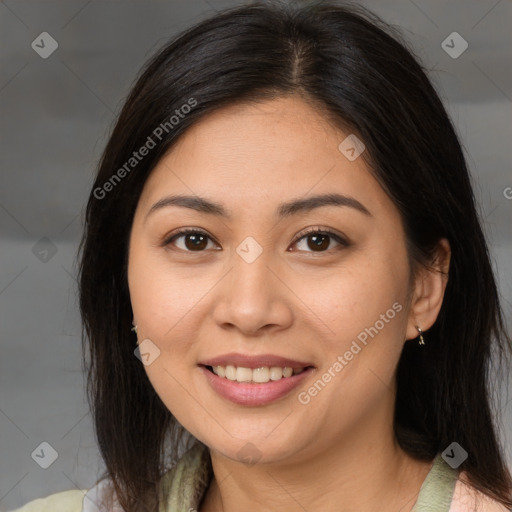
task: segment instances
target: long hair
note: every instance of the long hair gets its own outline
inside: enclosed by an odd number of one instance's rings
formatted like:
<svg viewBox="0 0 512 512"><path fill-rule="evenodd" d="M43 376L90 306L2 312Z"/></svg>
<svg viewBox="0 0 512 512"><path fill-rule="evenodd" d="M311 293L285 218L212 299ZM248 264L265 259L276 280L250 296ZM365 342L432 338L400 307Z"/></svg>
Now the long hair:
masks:
<svg viewBox="0 0 512 512"><path fill-rule="evenodd" d="M442 307L434 325L426 334L429 342L420 349L406 342L398 366L394 435L402 449L417 459L427 461L456 441L470 454L460 468L467 472L471 485L507 506L512 507L512 478L505 464L492 397L493 360L501 364L511 352L512 343L506 332L491 262L475 203L470 177L458 136L424 68L398 32L366 9L326 1L299 5L259 3L223 11L185 31L155 54L144 67L122 108L102 156L87 205L84 234L80 247L79 281L80 307L83 323L83 356L87 374L87 391L98 443L106 469L101 478L110 477L122 507L130 512L141 506L156 511L154 490L166 466L166 455L175 456L182 441L193 442L154 391L139 360L134 355L135 339L131 329L132 314L127 279L127 261L129 237L135 209L145 183L154 166L186 130L209 113L236 102L256 102L296 94L317 107L327 117L363 140L371 171L401 213L412 272L431 261L433 248L442 236L449 240L452 252L449 277ZM134 153L144 145L152 147L144 157L135 159Z"/></svg>

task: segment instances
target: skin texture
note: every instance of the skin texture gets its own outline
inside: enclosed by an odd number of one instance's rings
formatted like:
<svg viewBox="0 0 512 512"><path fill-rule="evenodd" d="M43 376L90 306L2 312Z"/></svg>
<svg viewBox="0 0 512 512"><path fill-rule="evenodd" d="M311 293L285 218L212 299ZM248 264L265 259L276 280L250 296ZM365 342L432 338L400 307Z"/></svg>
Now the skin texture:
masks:
<svg viewBox="0 0 512 512"><path fill-rule="evenodd" d="M426 332L434 322L441 306L447 278L440 273L421 271L411 288L404 233L398 210L369 171L362 156L350 162L337 147L348 135L326 121L323 114L295 95L255 104L233 105L217 111L196 123L160 161L147 180L135 214L130 241L128 281L139 342L149 337L162 353L145 371L157 393L181 424L211 449L214 477L201 506L201 512L263 509L269 511L410 511L431 465L410 459L396 444L393 433L395 371L405 340L418 337L417 324ZM269 353L311 363L317 370L295 391L273 403L259 407L238 406L215 394L197 365L202 360L231 352L253 355ZM344 354L363 330L373 325L397 302L403 307L307 405L298 401L298 392L306 390ZM370 211L371 217L349 207L326 206L279 220L275 210L282 201L335 192L354 197ZM230 220L176 206L158 209L146 217L152 205L169 194L194 194L221 203L233 215ZM317 251L307 237L293 242L308 227L332 230L349 241L348 247L332 239ZM184 236L165 246L163 242L179 228L197 228L211 236L201 253ZM235 248L249 235L262 247L262 254L251 264L240 257ZM259 463L250 466L240 462L237 452L249 442L258 449ZM440 241L436 266L447 273L450 251L447 240Z"/></svg>

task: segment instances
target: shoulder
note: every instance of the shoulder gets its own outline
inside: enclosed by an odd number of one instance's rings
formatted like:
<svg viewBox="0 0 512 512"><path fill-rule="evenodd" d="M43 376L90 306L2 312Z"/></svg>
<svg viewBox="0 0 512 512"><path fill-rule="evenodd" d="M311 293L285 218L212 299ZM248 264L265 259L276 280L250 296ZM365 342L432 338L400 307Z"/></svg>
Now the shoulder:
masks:
<svg viewBox="0 0 512 512"><path fill-rule="evenodd" d="M160 483L159 499L165 506L164 510L184 510L197 509L211 478L212 472L209 451L202 443L197 443L180 458L175 466L166 472ZM123 512L113 488L112 482L108 477L101 480L88 490L73 490L61 492L29 502L22 507L10 512Z"/></svg>
<svg viewBox="0 0 512 512"><path fill-rule="evenodd" d="M18 509L10 512L117 512L123 512L113 488L112 481L108 478L104 478L97 482L94 486L87 490L71 490L57 493L30 502Z"/></svg>
<svg viewBox="0 0 512 512"><path fill-rule="evenodd" d="M12 512L81 512L85 491L77 490L70 490L53 494L46 497L33 500Z"/></svg>
<svg viewBox="0 0 512 512"><path fill-rule="evenodd" d="M508 509L497 501L487 496L470 485L465 472L461 472L455 486L451 506L448 512L466 512L470 511L487 512L509 512Z"/></svg>

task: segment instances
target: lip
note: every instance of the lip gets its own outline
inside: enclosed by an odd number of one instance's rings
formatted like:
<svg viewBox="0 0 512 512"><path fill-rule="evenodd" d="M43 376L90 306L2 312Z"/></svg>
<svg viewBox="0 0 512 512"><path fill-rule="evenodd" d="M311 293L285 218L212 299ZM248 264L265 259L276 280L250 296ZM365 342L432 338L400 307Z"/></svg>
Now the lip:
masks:
<svg viewBox="0 0 512 512"><path fill-rule="evenodd" d="M262 367L270 367L274 366L283 367L290 367L293 369L299 369L314 365L309 362L302 362L270 354L265 354L254 356L245 355L236 353L229 353L206 360L200 362L199 365L204 366L225 366L230 365L254 369Z"/></svg>
<svg viewBox="0 0 512 512"><path fill-rule="evenodd" d="M284 397L301 384L315 369L312 365L300 373L289 377L284 377L276 381L270 381L266 383L239 383L216 375L205 366L200 365L199 367L212 389L222 397L238 405L257 407L269 404L278 400Z"/></svg>

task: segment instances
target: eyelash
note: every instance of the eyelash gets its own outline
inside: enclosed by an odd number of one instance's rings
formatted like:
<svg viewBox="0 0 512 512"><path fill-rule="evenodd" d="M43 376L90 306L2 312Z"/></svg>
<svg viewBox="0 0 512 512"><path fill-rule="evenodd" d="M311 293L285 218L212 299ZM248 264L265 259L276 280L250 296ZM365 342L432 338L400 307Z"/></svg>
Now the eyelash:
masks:
<svg viewBox="0 0 512 512"><path fill-rule="evenodd" d="M304 238L313 235L322 235L330 237L341 245L333 250L349 247L349 242L333 231L321 229L315 227L313 228L307 228L304 232L299 233L292 243L294 245ZM163 241L162 246L167 246L177 239L188 234L199 234L205 236L216 243L205 231L198 229L183 228L173 233ZM302 251L305 252L309 252L313 254L317 254L328 253L334 249L328 249L324 251ZM197 252L198 253L205 252L205 250L199 251L194 251L179 249L179 251L191 253Z"/></svg>

